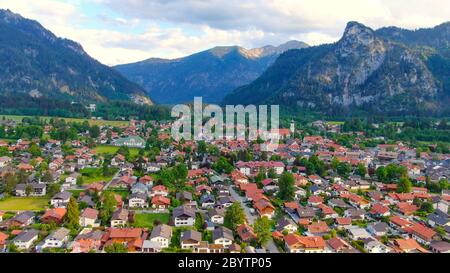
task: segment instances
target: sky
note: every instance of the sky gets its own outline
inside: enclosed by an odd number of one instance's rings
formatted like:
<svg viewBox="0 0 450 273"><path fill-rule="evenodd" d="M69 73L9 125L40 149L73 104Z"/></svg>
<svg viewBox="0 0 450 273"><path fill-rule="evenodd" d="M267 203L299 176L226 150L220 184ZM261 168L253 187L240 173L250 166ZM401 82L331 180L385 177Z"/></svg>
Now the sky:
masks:
<svg viewBox="0 0 450 273"><path fill-rule="evenodd" d="M357 21L375 29L385 26L396 26L411 29L434 26L450 20L450 0L272 0L107 0L0 0L0 8L9 9L25 17L36 20L58 36L74 40L80 43L91 56L108 65L114 65L139 61L153 57L166 58L178 58L217 46L238 45L248 48L258 48L269 44L278 45L290 40L300 40L312 45L334 42L341 37L348 21Z"/></svg>

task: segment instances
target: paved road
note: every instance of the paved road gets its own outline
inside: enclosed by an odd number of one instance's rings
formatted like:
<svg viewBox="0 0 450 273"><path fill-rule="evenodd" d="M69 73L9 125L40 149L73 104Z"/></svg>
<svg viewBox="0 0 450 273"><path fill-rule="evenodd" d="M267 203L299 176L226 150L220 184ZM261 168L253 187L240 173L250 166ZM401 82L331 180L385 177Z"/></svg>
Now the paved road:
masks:
<svg viewBox="0 0 450 273"><path fill-rule="evenodd" d="M233 186L230 186L230 193L233 199L236 201L240 202L245 212L247 220L251 226L252 226L257 218L257 217L251 213L250 208L246 205L245 201L246 201L245 197L240 196L234 189Z"/></svg>
<svg viewBox="0 0 450 273"><path fill-rule="evenodd" d="M236 201L240 202L243 208L246 215L248 221L250 225L253 225L257 217L251 213L250 209L245 203L246 199L238 194L234 189L233 186L230 186L230 193L233 199ZM273 240L271 238L266 247L266 248L269 253L280 253L278 249Z"/></svg>

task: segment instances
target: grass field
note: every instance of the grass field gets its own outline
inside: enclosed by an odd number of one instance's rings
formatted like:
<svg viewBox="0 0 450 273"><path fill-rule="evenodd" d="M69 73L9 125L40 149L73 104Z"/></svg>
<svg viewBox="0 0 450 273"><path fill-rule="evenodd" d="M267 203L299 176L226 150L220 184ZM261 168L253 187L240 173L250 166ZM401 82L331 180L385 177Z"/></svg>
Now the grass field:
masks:
<svg viewBox="0 0 450 273"><path fill-rule="evenodd" d="M108 176L104 176L101 168L86 168L80 171L81 175L82 173L83 183L85 185L103 181L108 182L112 180L113 176L114 175Z"/></svg>
<svg viewBox="0 0 450 273"><path fill-rule="evenodd" d="M112 155L116 154L120 147L108 145L100 145L93 149L95 150L97 154L102 155ZM139 149L137 148L131 148L129 149L131 157L136 157L139 153Z"/></svg>
<svg viewBox="0 0 450 273"><path fill-rule="evenodd" d="M137 214L136 213L134 226L136 227L147 228L153 228L153 224L155 220L157 220L162 223L165 224L169 223L170 218L170 214Z"/></svg>
<svg viewBox="0 0 450 273"><path fill-rule="evenodd" d="M88 119L68 118L60 118L63 119L67 122L76 122L81 123L85 121L88 121L91 126L94 125L102 126L104 125L120 127L121 126L125 126L129 125L129 121L117 121L97 120ZM24 117L30 117L28 116L24 116L4 115L0 115L0 120L4 117L7 119L14 120L12 121L20 122L22 121ZM56 117L40 116L40 118L46 120L46 121L51 119L52 118L58 118Z"/></svg>
<svg viewBox="0 0 450 273"><path fill-rule="evenodd" d="M15 197L11 198L7 198L6 200L0 201L0 210L7 211L25 211L23 210L39 211L44 210L48 205L49 199L47 198L33 197L20 197L18 198Z"/></svg>

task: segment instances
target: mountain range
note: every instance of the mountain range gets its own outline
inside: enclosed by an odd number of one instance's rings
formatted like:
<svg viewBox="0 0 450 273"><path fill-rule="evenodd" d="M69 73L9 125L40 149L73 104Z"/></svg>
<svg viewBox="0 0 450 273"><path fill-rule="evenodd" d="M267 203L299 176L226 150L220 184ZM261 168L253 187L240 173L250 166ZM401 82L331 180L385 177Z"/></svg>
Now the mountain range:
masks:
<svg viewBox="0 0 450 273"><path fill-rule="evenodd" d="M332 115L342 115L364 113L384 115L450 115L450 22L431 28L412 30L390 27L374 30L357 22L349 22L341 39L335 43L309 47L304 42L292 41L279 46L267 46L255 49L247 49L237 46L217 47L182 58L170 60L155 58L132 64L119 65L113 68L106 66L89 56L77 42L57 37L37 22L25 18L8 10L0 10L0 96L5 103L2 107L17 108L17 99L24 103L20 109L45 107L51 108L53 104L67 105L74 101L83 103L120 101L151 105L154 99L156 103L167 104L191 102L195 96L201 96L206 103L239 104L278 104L288 109L304 109Z"/></svg>
<svg viewBox="0 0 450 273"><path fill-rule="evenodd" d="M223 100L222 104L279 104L294 109L305 109L333 114L347 114L361 111L370 113L396 115L409 114L418 114L429 115L449 113L450 91L450 23L445 23L433 28L412 31L393 27L383 28L376 31L357 22L349 22L343 36L338 42L296 50L291 50L283 54L257 79L251 83L236 89Z"/></svg>
<svg viewBox="0 0 450 273"><path fill-rule="evenodd" d="M0 10L0 70L0 96L28 96L34 98L49 98L64 101L91 102L106 102L114 100L124 100L133 101L140 104L152 104L151 100L140 86L128 80L115 70L102 64L89 56L78 43L70 40L59 38L35 21L27 19L8 10Z"/></svg>
<svg viewBox="0 0 450 273"><path fill-rule="evenodd" d="M280 54L291 49L296 49L309 47L304 42L290 41L279 46L267 46L250 50L239 46L229 46L217 47L182 58L170 60L153 58L141 62L116 66L115 68L130 80L140 84L156 102L164 104L172 104L190 102L197 96L201 96L206 103L218 103L229 93L238 87L250 83L261 75L269 66L273 64Z"/></svg>

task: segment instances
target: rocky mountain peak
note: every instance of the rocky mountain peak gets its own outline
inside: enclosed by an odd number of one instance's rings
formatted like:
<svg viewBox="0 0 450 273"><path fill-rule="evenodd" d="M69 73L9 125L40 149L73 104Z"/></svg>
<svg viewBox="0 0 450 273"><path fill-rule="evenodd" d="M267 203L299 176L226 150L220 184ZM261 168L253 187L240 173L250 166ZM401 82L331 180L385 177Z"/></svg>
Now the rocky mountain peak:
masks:
<svg viewBox="0 0 450 273"><path fill-rule="evenodd" d="M352 43L353 44L358 44L362 45L367 46L374 42L376 38L375 36L375 32L370 28L365 26L364 25L357 22L349 22L346 28L343 36L340 42L341 43L348 44Z"/></svg>

